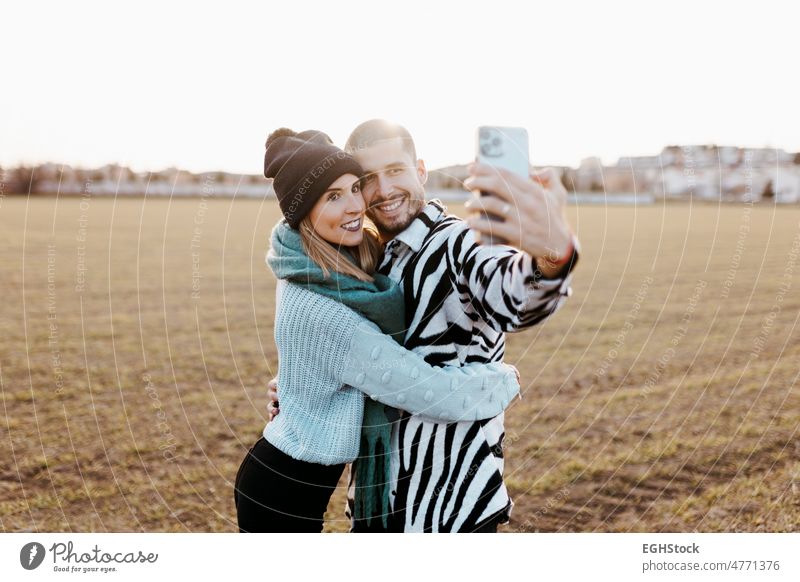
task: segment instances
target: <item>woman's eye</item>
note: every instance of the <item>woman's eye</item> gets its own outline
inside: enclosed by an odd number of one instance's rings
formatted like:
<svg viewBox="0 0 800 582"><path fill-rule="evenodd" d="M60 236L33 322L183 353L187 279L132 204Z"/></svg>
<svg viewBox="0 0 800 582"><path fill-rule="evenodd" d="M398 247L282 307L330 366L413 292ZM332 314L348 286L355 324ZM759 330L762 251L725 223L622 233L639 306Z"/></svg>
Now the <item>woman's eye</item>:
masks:
<svg viewBox="0 0 800 582"><path fill-rule="evenodd" d="M361 189L361 185L358 183L354 183L351 189L352 192L355 193L360 193Z"/></svg>
<svg viewBox="0 0 800 582"><path fill-rule="evenodd" d="M335 201L339 196L340 195L336 192L331 192L328 197L329 200L331 201Z"/></svg>

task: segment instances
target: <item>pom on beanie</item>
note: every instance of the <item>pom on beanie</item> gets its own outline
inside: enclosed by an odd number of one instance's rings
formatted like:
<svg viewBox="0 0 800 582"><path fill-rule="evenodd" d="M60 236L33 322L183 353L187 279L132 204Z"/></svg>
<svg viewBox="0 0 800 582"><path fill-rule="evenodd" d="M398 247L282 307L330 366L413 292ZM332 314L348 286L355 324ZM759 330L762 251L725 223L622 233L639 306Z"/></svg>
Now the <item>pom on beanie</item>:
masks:
<svg viewBox="0 0 800 582"><path fill-rule="evenodd" d="M265 148L269 148L270 144L280 137L294 137L298 134L292 130L288 128L279 128L270 133L265 144Z"/></svg>

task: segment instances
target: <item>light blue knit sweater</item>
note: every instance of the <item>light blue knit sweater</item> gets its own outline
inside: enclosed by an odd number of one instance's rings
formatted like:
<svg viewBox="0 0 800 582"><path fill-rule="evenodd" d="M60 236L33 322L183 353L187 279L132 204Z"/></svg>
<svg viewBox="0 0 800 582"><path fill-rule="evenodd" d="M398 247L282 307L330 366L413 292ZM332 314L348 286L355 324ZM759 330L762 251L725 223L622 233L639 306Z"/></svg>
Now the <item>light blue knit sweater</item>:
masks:
<svg viewBox="0 0 800 582"><path fill-rule="evenodd" d="M434 367L381 332L378 326L339 302L285 281L279 281L280 291L275 320L275 336L279 357L278 385L280 392L281 413L264 428L264 437L272 444L295 459L328 465L352 462L358 455L365 394L383 403L412 413L449 421L479 420L499 415L519 392L519 384L513 369L503 363L471 364L461 367Z"/></svg>

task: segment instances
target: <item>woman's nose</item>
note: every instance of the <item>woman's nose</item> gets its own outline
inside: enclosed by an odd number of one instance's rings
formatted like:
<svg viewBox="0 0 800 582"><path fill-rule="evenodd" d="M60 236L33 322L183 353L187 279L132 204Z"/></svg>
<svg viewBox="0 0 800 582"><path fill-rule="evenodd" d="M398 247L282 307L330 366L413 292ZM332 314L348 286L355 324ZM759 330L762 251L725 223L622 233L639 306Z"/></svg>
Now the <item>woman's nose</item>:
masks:
<svg viewBox="0 0 800 582"><path fill-rule="evenodd" d="M347 212L353 214L364 214L366 206L362 195L359 191L348 198L350 198L350 202L347 209Z"/></svg>

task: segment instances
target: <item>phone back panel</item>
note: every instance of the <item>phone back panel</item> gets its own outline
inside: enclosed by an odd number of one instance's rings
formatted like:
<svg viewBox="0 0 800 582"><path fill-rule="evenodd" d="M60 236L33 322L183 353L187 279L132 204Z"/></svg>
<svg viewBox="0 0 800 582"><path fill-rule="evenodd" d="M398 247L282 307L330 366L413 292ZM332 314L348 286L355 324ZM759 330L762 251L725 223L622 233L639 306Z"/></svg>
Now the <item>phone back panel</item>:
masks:
<svg viewBox="0 0 800 582"><path fill-rule="evenodd" d="M528 134L525 128L515 127L481 126L478 130L477 142L478 146L476 160L481 163L508 170L524 177L529 176L529 159Z"/></svg>

